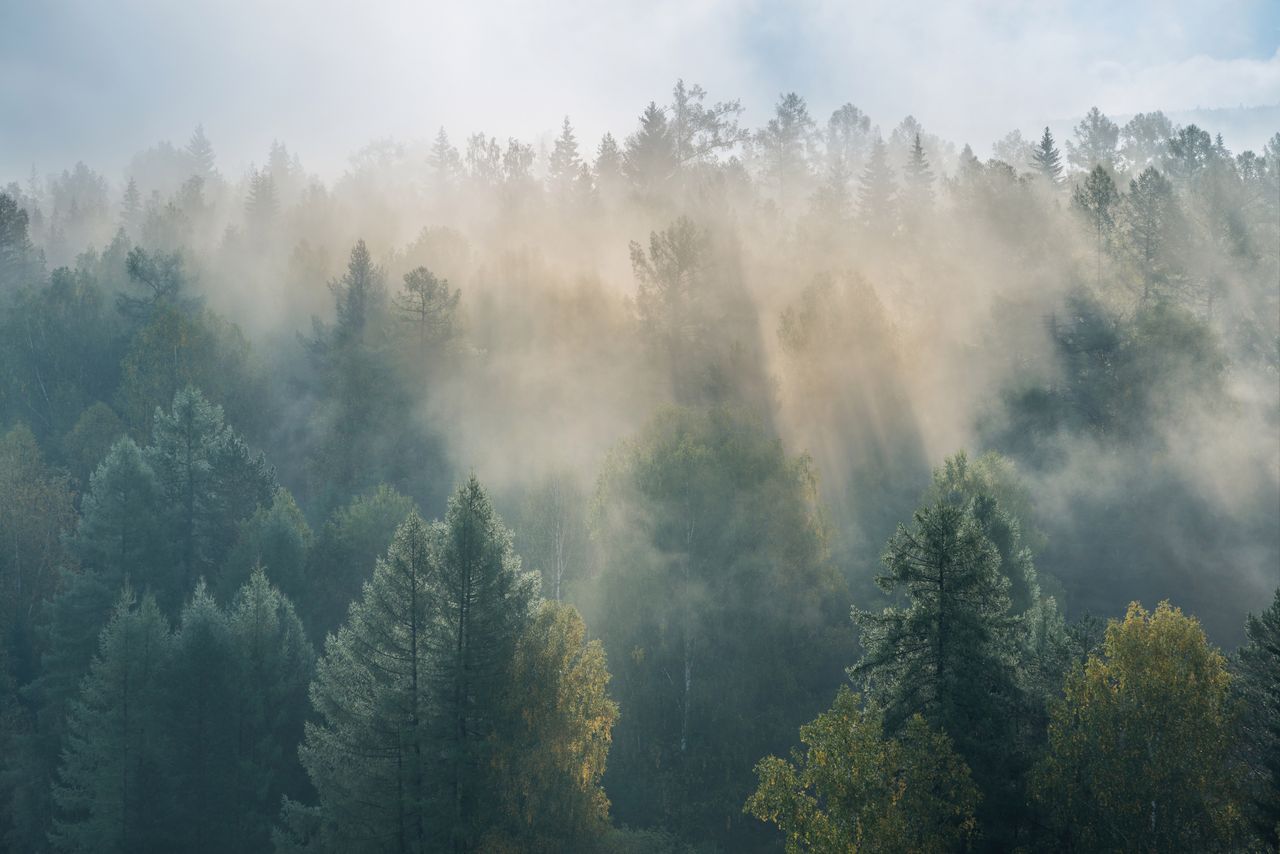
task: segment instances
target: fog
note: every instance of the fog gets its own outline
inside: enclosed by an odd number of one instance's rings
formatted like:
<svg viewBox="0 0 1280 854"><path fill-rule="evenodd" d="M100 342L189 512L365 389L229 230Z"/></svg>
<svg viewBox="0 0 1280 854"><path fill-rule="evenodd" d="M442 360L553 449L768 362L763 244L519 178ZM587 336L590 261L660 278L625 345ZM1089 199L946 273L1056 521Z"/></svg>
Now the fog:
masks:
<svg viewBox="0 0 1280 854"><path fill-rule="evenodd" d="M323 662L281 741L292 781L276 782L248 848L304 849L329 804L312 725L342 693L343 652L415 548L447 557L463 504L476 515L525 618L537 596L575 606L561 649L600 649L621 717L607 774L604 817L641 835L607 850L766 850L772 838L740 813L754 761L785 750L875 644L866 617L915 595L879 581L921 509L958 501L1022 605L1003 605L1019 628L1054 619L1065 650L1025 728L1041 727L1072 663L1098 650L1092 621L1168 600L1198 618L1212 643L1233 651L1280 583L1280 128L1270 127L1280 75L1275 6L1242 0L1162 15L1157 5L1051 4L1008 18L1020 3L956 4L924 16L912 7L695 3L532 10L497 3L488 13L391 5L363 13L341 3L199 6L66 4L59 14L6 7L0 42L0 422L14 473L0 495L26 552L6 564L6 672L25 772L4 776L9 840L58 839L69 796L57 785L64 705L110 650L104 598L72 655L58 645L83 600L139 589L180 649L191 615L242 604L263 570ZM211 424L204 499L191 487L187 538L148 529L156 555L103 548L106 512L136 478L169 489L173 424ZM957 739L982 786L1004 773ZM1016 812L991 796L977 814L990 828Z"/></svg>

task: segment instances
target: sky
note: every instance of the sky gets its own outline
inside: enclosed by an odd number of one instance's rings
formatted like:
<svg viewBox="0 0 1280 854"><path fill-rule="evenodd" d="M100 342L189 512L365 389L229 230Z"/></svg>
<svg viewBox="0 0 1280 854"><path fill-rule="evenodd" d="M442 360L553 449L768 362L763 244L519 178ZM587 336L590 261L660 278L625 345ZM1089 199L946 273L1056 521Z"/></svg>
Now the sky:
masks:
<svg viewBox="0 0 1280 854"><path fill-rule="evenodd" d="M443 125L458 143L474 131L532 141L549 138L567 113L585 141L608 129L625 136L648 100L663 101L677 77L702 84L712 100L741 98L749 126L762 124L781 92L798 91L820 121L841 103L854 102L887 132L908 112L941 136L987 151L990 141L1017 127L1029 135L1046 123L1081 115L1093 104L1110 114L1280 104L1280 0L953 0L949 2L767 0L577 0L440 2L313 0L0 0L0 181L60 170L81 159L115 179L132 153L166 139L181 145L202 122L225 171L233 174L264 158L271 141L279 138L320 175L339 175L350 153L375 138L427 138Z"/></svg>

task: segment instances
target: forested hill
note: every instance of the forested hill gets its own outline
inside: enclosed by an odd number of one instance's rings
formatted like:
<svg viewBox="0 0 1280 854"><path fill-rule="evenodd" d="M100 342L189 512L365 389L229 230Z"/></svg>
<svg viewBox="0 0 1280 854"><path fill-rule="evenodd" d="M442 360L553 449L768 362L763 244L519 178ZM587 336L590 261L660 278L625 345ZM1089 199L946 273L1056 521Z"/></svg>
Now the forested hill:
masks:
<svg viewBox="0 0 1280 854"><path fill-rule="evenodd" d="M1232 151L1212 131L1149 111L1118 124L1094 108L1059 140L1049 128L1010 132L987 153L937 136L911 116L884 126L849 103L822 117L798 93L783 94L763 127L744 126L741 105L681 81L615 134L581 140L568 116L549 146L476 134L369 143L330 181L308 172L305 141L276 143L244 174L229 172L205 129L140 150L121 175L81 163L20 177L0 189L0 833L7 851L602 851L1275 850L1280 823L1280 132L1259 151Z"/></svg>

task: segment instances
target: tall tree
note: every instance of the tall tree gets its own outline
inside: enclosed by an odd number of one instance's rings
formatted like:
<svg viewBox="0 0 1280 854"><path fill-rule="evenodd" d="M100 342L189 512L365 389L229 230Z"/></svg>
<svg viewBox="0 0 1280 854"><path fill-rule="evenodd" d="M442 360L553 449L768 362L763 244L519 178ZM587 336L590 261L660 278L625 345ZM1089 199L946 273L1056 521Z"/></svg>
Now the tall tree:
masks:
<svg viewBox="0 0 1280 854"><path fill-rule="evenodd" d="M171 607L184 599L198 577L213 577L230 549L238 522L252 514L259 504L268 504L276 486L275 475L261 454L253 455L239 436L224 423L222 408L209 403L197 389L189 387L176 393L171 411L157 413L153 428L153 441L146 454L167 500L162 517L176 572L172 579L157 585L157 596Z"/></svg>
<svg viewBox="0 0 1280 854"><path fill-rule="evenodd" d="M1119 196L1110 173L1106 167L1100 164L1092 168L1084 182L1076 186L1073 191L1073 204L1085 217L1094 233L1096 262L1096 284L1101 287L1103 248L1115 225L1113 209L1119 200Z"/></svg>
<svg viewBox="0 0 1280 854"><path fill-rule="evenodd" d="M877 136L872 145L871 152L859 181L858 194L858 221L860 226L874 237L885 238L892 235L896 228L897 213L896 206L896 185L892 169L888 161L888 148L883 139Z"/></svg>
<svg viewBox="0 0 1280 854"><path fill-rule="evenodd" d="M815 125L801 96L793 92L781 96L767 125L755 135L754 145L761 160L762 173L780 207L787 211L795 200L807 196L812 172L811 161L816 146Z"/></svg>
<svg viewBox="0 0 1280 854"><path fill-rule="evenodd" d="M642 825L661 824L690 838L737 849L754 838L740 817L751 765L816 709L840 673L847 592L828 557L825 528L815 505L814 482L805 460L788 459L779 443L757 424L721 410L678 410L662 413L633 441L620 448L600 482L592 539L608 545L594 597L600 609L595 619L609 655L622 710L607 786L622 821Z"/></svg>
<svg viewBox="0 0 1280 854"><path fill-rule="evenodd" d="M654 102L650 102L640 117L638 129L626 139L623 161L623 169L633 189L641 199L651 204L658 202L663 198L678 167L672 134L665 111Z"/></svg>
<svg viewBox="0 0 1280 854"><path fill-rule="evenodd" d="M553 196L563 205L573 198L575 184L582 164L578 149L578 143L568 116L564 116L560 135L556 139L548 164L548 185Z"/></svg>
<svg viewBox="0 0 1280 854"><path fill-rule="evenodd" d="M1074 129L1075 141L1067 141L1068 161L1079 171L1090 171L1099 165L1109 170L1114 168L1116 149L1120 132L1119 127L1106 116L1095 105Z"/></svg>
<svg viewBox="0 0 1280 854"><path fill-rule="evenodd" d="M1125 246L1129 255L1139 268L1144 302L1167 291L1177 276L1177 253L1168 251L1170 244L1183 234L1181 213L1171 182L1153 167L1146 167L1138 177L1130 181L1129 190L1120 203L1118 219Z"/></svg>
<svg viewBox="0 0 1280 854"><path fill-rule="evenodd" d="M414 512L399 527L385 557L379 559L361 597L351 604L348 619L336 633L328 636L310 693L318 719L308 724L299 754L320 802L311 812L294 801L286 803L284 820L294 833L300 833L312 813L321 850L364 852L422 852L440 850L450 836L439 788L439 753L433 753L430 728L433 708L429 632L441 615L432 580L439 536Z"/></svg>
<svg viewBox="0 0 1280 854"><path fill-rule="evenodd" d="M290 600L271 584L262 569L256 570L234 597L229 613L229 625L236 663L234 698L235 744L231 816L235 816L230 832L235 850L267 850L282 796L298 797L306 788L305 777L295 747L301 741L308 708L307 691L314 667L314 652Z"/></svg>
<svg viewBox="0 0 1280 854"><path fill-rule="evenodd" d="M528 623L537 577L522 570L508 533L474 475L452 496L440 536L434 591L438 616L426 641L430 654L429 682L435 700L433 734L439 755L445 756L442 780L445 804L439 828L455 851L473 850L491 818L490 778L495 738L502 734L506 722L501 719L502 699L517 641Z"/></svg>
<svg viewBox="0 0 1280 854"><path fill-rule="evenodd" d="M854 619L862 631L863 658L850 670L851 677L864 683L870 697L884 708L888 732L897 732L915 713L953 738L983 793L982 824L1016 834L1020 820L1016 810L1021 802L1020 757L1012 748L1023 701L1016 677L1013 654L1016 647L1016 622L1009 616L1008 581L999 572L999 555L974 513L973 506L940 500L917 509L911 527L901 526L889 542L884 558L887 573L875 579L886 593L906 593L908 605L887 608L879 614L855 609Z"/></svg>
<svg viewBox="0 0 1280 854"><path fill-rule="evenodd" d="M1230 763L1233 709L1229 700L1229 678L1224 657L1208 643L1197 621L1163 601L1152 614L1133 602L1123 621L1110 621L1103 653L1069 675L1063 700L1055 707L1049 732L1049 750L1034 774L1033 793L1046 807L1058 850L1112 851L1233 850L1242 840L1237 773Z"/></svg>
<svg viewBox="0 0 1280 854"><path fill-rule="evenodd" d="M202 124L198 124L191 137L186 148L186 153L192 162L193 174L208 182L213 180L217 177L215 153L212 145L206 135Z"/></svg>
<svg viewBox="0 0 1280 854"><path fill-rule="evenodd" d="M489 839L522 851L584 850L600 839L608 825L609 800L599 782L604 773L618 708L605 691L610 677L601 640L588 640L585 624L574 607L544 600L516 644L503 712L511 728L495 758L502 813L501 829Z"/></svg>
<svg viewBox="0 0 1280 854"><path fill-rule="evenodd" d="M171 647L169 625L152 597L146 595L139 606L132 591L125 588L101 637L99 650L70 714L61 767L53 791L58 813L50 837L57 850L69 852L125 852L163 850L169 846L163 834L168 789L162 784L165 744L161 736L163 715L161 681Z"/></svg>
<svg viewBox="0 0 1280 854"><path fill-rule="evenodd" d="M1242 740L1248 774L1247 787L1250 800L1248 814L1256 835L1273 848L1280 847L1280 588L1278 588L1268 609L1257 615L1250 615L1246 623L1247 642L1238 650L1236 663L1237 675L1233 687L1236 694L1246 705L1242 719Z"/></svg>
<svg viewBox="0 0 1280 854"><path fill-rule="evenodd" d="M904 184L902 196L903 217L918 228L922 217L928 216L932 208L934 196L934 175L931 169L921 141L921 135L917 133L908 154L907 162L904 171Z"/></svg>
<svg viewBox="0 0 1280 854"><path fill-rule="evenodd" d="M220 852L234 849L238 822L229 819L235 816L239 723L234 713L238 684L236 651L227 617L201 582L185 605L164 671L165 728L167 732L164 773L173 803L168 835L176 849L193 852Z"/></svg>
<svg viewBox="0 0 1280 854"><path fill-rule="evenodd" d="M1033 150L1031 157L1032 164L1036 172L1052 186L1056 186L1060 183L1063 169L1060 153L1050 129L1046 126L1039 142Z"/></svg>

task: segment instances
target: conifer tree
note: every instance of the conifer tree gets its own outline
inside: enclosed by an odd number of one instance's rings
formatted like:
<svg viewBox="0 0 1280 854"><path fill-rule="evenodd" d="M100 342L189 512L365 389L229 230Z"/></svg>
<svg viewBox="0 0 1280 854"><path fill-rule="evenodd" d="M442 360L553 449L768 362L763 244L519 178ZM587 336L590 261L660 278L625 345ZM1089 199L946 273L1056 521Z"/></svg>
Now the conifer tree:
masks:
<svg viewBox="0 0 1280 854"><path fill-rule="evenodd" d="M678 166L671 132L665 112L654 102L650 102L640 117L640 128L626 139L623 170L635 192L643 199L650 202L657 201L667 189L676 172Z"/></svg>
<svg viewBox="0 0 1280 854"><path fill-rule="evenodd" d="M434 700L433 733L437 754L444 757L441 781L445 805L440 826L454 850L472 850L487 827L493 823L492 768L495 740L508 733L511 722L502 719L503 699L517 642L528 623L537 584L536 576L521 569L519 558L513 553L511 538L474 475L453 495L441 530L433 589L436 614L429 636L429 682Z"/></svg>
<svg viewBox="0 0 1280 854"><path fill-rule="evenodd" d="M70 713L61 766L53 793L58 812L50 837L57 850L68 852L130 852L166 849L164 817L169 790L163 783L164 760L162 678L171 647L169 627L153 597L145 596L140 605L128 587L120 595L110 621L102 631L99 650Z"/></svg>
<svg viewBox="0 0 1280 854"><path fill-rule="evenodd" d="M157 596L171 607L183 599L198 577L214 575L230 547L237 523L252 513L258 504L268 502L276 486L274 474L261 455L253 456L241 438L223 422L222 408L208 402L198 390L189 386L176 394L170 412L157 412L153 426L153 441L146 455L157 476L166 504L162 517L175 568L174 577L157 585Z"/></svg>
<svg viewBox="0 0 1280 854"><path fill-rule="evenodd" d="M186 148L186 153L191 159L193 165L194 175L203 179L207 182L213 180L217 175L215 154L211 143L206 135L202 123L195 128Z"/></svg>
<svg viewBox="0 0 1280 854"><path fill-rule="evenodd" d="M236 822L227 820L234 815L239 734L235 709L238 690L236 651L227 617L212 597L202 579L184 607L164 674L165 724L168 735L165 757L165 780L173 800L170 835L176 849L193 852L219 852L234 850Z"/></svg>
<svg viewBox="0 0 1280 854"><path fill-rule="evenodd" d="M1035 171L1052 186L1056 186L1060 183L1063 169L1060 152L1056 146L1051 130L1046 126L1039 142L1033 150L1031 158Z"/></svg>
<svg viewBox="0 0 1280 854"><path fill-rule="evenodd" d="M1108 170L1113 169L1120 128L1095 106L1074 129L1075 141L1067 141L1068 159L1073 166L1082 171L1089 171L1100 165Z"/></svg>
<svg viewBox="0 0 1280 854"><path fill-rule="evenodd" d="M258 567L235 596L229 614L229 626L237 664L234 717L236 723L235 768L233 772L232 806L227 815L234 816L232 850L267 850L282 796L299 797L307 786L295 746L301 742L308 709L307 691L314 668L314 652L291 601L270 583L265 572Z"/></svg>
<svg viewBox="0 0 1280 854"><path fill-rule="evenodd" d="M859 181L858 196L858 221L862 228L875 237L884 238L892 235L896 228L896 187L892 169L888 161L888 148L882 138L877 137L872 146L870 155Z"/></svg>
<svg viewBox="0 0 1280 854"><path fill-rule="evenodd" d="M124 229L128 232L136 235L140 225L143 211L141 197L135 179L130 176L121 204L121 222Z"/></svg>
<svg viewBox="0 0 1280 854"><path fill-rule="evenodd" d="M916 510L911 527L901 526L889 542L884 558L888 573L875 579L885 592L907 594L909 605L887 608L879 614L855 609L854 618L862 633L863 658L849 671L851 677L864 683L870 698L884 708L887 731L896 732L915 713L951 736L983 793L982 823L1010 831L1018 826L1017 808L1021 801L1019 767L1024 758L1011 749L1023 702L1014 667L1017 623L1009 616L1008 581L999 572L999 555L970 506L940 500Z"/></svg>
<svg viewBox="0 0 1280 854"><path fill-rule="evenodd" d="M1095 237L1096 269L1097 285L1101 287L1101 272L1103 248L1115 224L1113 210L1119 198L1115 185L1107 168L1100 164L1092 169L1083 183L1076 186L1073 191L1073 204L1087 219Z"/></svg>
<svg viewBox="0 0 1280 854"><path fill-rule="evenodd" d="M441 766L454 758L433 749L434 684L430 676L434 649L428 638L433 626L443 618L434 588L440 536L414 512L399 527L385 557L379 558L360 598L351 604L347 622L328 638L309 693L319 720L308 724L299 755L319 798L316 815L320 850L364 852L422 852L440 850L451 838L452 793L441 789ZM306 823L307 809L292 801L285 809L285 821L295 835Z"/></svg>
<svg viewBox="0 0 1280 854"><path fill-rule="evenodd" d="M1233 686L1236 694L1245 704L1242 726L1243 747L1249 774L1247 784L1250 801L1248 814L1256 834L1272 848L1280 847L1280 588L1277 589L1270 606L1259 615L1250 615L1246 623L1247 642L1237 652L1237 677Z"/></svg>
<svg viewBox="0 0 1280 854"><path fill-rule="evenodd" d="M928 214L932 208L934 196L934 175L929 165L921 140L920 133L915 133L904 171L904 182L902 204L904 218L915 226L919 225L920 219Z"/></svg>
<svg viewBox="0 0 1280 854"><path fill-rule="evenodd" d="M548 184L552 195L563 204L572 198L574 186L579 174L581 163L577 142L569 117L565 115L560 134L555 141L548 165Z"/></svg>

